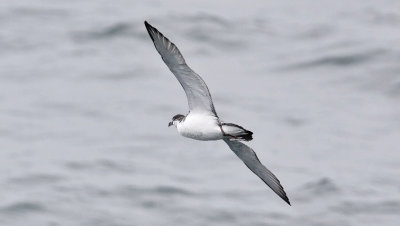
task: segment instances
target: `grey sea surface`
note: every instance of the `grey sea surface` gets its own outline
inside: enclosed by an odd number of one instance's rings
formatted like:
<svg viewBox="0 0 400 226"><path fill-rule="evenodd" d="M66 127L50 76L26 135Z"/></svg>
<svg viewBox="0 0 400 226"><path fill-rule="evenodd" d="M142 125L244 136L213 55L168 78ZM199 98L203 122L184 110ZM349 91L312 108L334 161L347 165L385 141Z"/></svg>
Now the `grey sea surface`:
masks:
<svg viewBox="0 0 400 226"><path fill-rule="evenodd" d="M1 1L0 9L0 226L50 225L109 226L150 225L301 225L313 226L400 225L400 1L336 1L332 0L316 1L156 1L97 1L26 0L22 1ZM222 141L202 142L180 137L174 128L166 126L174 114L187 113L186 97L181 87L162 61L145 30L143 20L148 21L178 45L188 64L208 83L217 112L225 122L236 123L254 131L254 140L248 143L257 153L259 158L281 181L291 201L290 207L278 197L237 158Z"/></svg>

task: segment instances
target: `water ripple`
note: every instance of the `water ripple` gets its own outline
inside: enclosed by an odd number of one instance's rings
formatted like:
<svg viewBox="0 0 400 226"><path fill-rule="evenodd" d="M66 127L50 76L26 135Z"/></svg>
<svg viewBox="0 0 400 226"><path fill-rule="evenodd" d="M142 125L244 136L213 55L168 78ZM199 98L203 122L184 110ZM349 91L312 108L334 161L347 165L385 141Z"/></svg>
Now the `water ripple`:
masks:
<svg viewBox="0 0 400 226"><path fill-rule="evenodd" d="M369 202L363 201L345 201L338 205L332 208L334 211L344 215L371 214L393 214L398 215L400 212L400 201L392 200L385 200L383 201L373 201Z"/></svg>
<svg viewBox="0 0 400 226"><path fill-rule="evenodd" d="M138 38L143 39L145 36L143 29L139 28L134 24L129 23L125 22L119 22L100 28L93 30L85 30L74 32L72 35L72 39L77 42L86 42L100 40L109 40L115 38L121 37L134 38Z"/></svg>
<svg viewBox="0 0 400 226"><path fill-rule="evenodd" d="M160 185L159 186L151 187L147 188L130 186L121 187L117 193L127 198L132 198L143 195L160 195L164 197L173 196L193 196L196 194L192 192L185 189L180 188L172 186L168 186Z"/></svg>
<svg viewBox="0 0 400 226"><path fill-rule="evenodd" d="M320 198L329 195L335 194L340 192L340 190L333 181L329 178L322 178L316 181L310 182L306 184L301 188L299 193L299 197L295 197L300 201L309 201L313 199Z"/></svg>
<svg viewBox="0 0 400 226"><path fill-rule="evenodd" d="M0 212L7 214L21 214L32 213L43 212L45 211L45 207L39 203L35 202L21 201L23 202L17 202L9 205L3 206L5 207L0 208Z"/></svg>
<svg viewBox="0 0 400 226"><path fill-rule="evenodd" d="M60 181L63 180L63 177L57 175L45 174L31 174L33 175L28 175L20 177L16 177L8 179L8 182L14 184L18 185L31 186L39 185L44 184L55 183Z"/></svg>
<svg viewBox="0 0 400 226"><path fill-rule="evenodd" d="M327 66L346 67L354 66L359 64L366 63L383 55L389 52L383 49L376 49L368 51L355 53L344 53L339 55L335 55L321 56L315 59L311 59L307 61L290 64L282 67L279 69L286 70L291 70L306 69L310 68Z"/></svg>

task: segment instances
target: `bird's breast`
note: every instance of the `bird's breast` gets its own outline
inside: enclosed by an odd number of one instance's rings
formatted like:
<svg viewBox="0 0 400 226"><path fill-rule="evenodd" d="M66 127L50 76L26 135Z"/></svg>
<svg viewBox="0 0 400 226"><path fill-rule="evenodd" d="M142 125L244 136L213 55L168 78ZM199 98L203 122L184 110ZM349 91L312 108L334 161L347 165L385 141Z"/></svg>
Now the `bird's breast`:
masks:
<svg viewBox="0 0 400 226"><path fill-rule="evenodd" d="M177 125L177 129L179 133L183 136L194 139L199 140L217 140L222 139L223 135L221 130L218 124L218 119L214 116L205 115L199 114L191 114L191 113L186 116L185 120L181 122Z"/></svg>

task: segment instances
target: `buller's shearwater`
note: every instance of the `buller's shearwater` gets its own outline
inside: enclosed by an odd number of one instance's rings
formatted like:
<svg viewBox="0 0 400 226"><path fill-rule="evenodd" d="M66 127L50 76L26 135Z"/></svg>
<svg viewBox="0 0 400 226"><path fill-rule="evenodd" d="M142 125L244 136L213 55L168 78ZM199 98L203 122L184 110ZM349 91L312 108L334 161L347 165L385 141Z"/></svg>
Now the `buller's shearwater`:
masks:
<svg viewBox="0 0 400 226"><path fill-rule="evenodd" d="M189 107L189 113L185 115L179 114L174 116L168 126L174 125L182 136L198 140L218 140L222 139L230 148L245 164L248 168L260 178L279 196L290 205L289 200L284 190L276 176L265 167L259 160L255 152L249 147L239 141L248 141L252 140L252 132L238 125L231 123L223 123L219 118L214 107L211 96L207 86L201 77L192 70L186 63L182 55L174 43L170 42L166 37L155 28L145 21L146 28L157 50L165 63L181 84L186 94Z"/></svg>

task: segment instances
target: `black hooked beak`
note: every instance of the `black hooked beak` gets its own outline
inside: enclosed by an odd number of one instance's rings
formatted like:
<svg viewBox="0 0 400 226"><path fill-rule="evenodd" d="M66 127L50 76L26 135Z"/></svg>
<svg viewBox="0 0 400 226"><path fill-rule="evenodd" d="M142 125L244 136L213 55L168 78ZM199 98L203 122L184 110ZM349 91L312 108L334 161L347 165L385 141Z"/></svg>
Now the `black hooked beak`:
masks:
<svg viewBox="0 0 400 226"><path fill-rule="evenodd" d="M172 120L171 122L168 123L168 127L172 126L173 124Z"/></svg>

